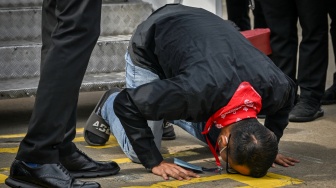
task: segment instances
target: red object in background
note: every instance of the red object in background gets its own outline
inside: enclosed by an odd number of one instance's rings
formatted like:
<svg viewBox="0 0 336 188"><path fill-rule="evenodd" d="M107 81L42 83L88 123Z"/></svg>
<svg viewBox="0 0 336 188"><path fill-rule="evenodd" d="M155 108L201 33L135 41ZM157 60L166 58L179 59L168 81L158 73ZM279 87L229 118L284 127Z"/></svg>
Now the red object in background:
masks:
<svg viewBox="0 0 336 188"><path fill-rule="evenodd" d="M270 29L266 28L260 29L262 28L258 29L260 28L256 29L243 31L240 33L247 38L255 47L267 55L270 55L272 52L270 45Z"/></svg>

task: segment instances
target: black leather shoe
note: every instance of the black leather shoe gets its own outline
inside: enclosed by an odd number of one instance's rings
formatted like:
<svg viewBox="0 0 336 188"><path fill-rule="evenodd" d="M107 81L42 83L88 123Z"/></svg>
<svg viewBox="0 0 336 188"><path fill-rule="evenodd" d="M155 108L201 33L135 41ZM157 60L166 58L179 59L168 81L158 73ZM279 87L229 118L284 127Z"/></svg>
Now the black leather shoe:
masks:
<svg viewBox="0 0 336 188"><path fill-rule="evenodd" d="M97 177L108 176L117 174L120 170L120 168L117 163L113 161L109 162L99 162L95 161L89 157L84 153L81 151L77 149L77 151L72 154L72 155L60 158L60 161L64 167L68 170L73 177L78 178L88 178Z"/></svg>
<svg viewBox="0 0 336 188"><path fill-rule="evenodd" d="M323 105L336 104L336 84L334 84L326 90L321 100L321 104Z"/></svg>
<svg viewBox="0 0 336 188"><path fill-rule="evenodd" d="M33 168L28 166L24 161L14 160L11 167L10 172L10 176L4 181L9 187L22 188L50 187L57 188L100 188L100 184L95 182L84 182L74 179L64 167L60 164L43 164Z"/></svg>
<svg viewBox="0 0 336 188"><path fill-rule="evenodd" d="M289 121L292 122L307 122L312 121L324 115L324 111L320 108L320 104L309 101L305 101L301 99L299 101L292 110L289 115Z"/></svg>
<svg viewBox="0 0 336 188"><path fill-rule="evenodd" d="M173 140L177 137L176 136L173 125L175 125L171 123L164 120L163 123L163 129L162 140Z"/></svg>

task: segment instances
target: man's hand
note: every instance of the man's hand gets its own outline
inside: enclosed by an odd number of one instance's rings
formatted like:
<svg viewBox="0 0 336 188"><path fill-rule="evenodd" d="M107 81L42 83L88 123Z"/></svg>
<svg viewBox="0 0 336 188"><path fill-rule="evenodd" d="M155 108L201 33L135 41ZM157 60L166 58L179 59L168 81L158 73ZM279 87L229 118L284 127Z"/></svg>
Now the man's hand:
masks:
<svg viewBox="0 0 336 188"><path fill-rule="evenodd" d="M289 157L285 156L281 154L277 154L275 161L272 166L273 167L275 167L275 163L276 164L286 167L293 166L295 166L295 163L299 163L299 160Z"/></svg>
<svg viewBox="0 0 336 188"><path fill-rule="evenodd" d="M152 173L162 177L166 180L170 179L168 178L170 177L174 178L178 180L189 180L194 177L198 178L200 176L193 172L185 169L173 163L169 163L164 161L162 161L159 165L152 168Z"/></svg>

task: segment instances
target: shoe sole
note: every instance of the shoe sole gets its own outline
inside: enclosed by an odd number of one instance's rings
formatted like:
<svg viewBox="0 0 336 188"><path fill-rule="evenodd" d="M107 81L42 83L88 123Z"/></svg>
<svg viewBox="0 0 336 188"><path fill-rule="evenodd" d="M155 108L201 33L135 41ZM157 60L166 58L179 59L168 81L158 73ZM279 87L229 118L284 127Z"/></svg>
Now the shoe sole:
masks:
<svg viewBox="0 0 336 188"><path fill-rule="evenodd" d="M292 122L309 122L314 120L318 118L323 116L324 115L324 111L322 109L320 110L319 111L315 113L313 117L289 117L289 121Z"/></svg>
<svg viewBox="0 0 336 188"><path fill-rule="evenodd" d="M87 178L104 177L109 176L117 174L120 170L120 167L117 168L111 171L107 171L93 172L84 171L80 172L69 171L71 175L75 178Z"/></svg>
<svg viewBox="0 0 336 188"><path fill-rule="evenodd" d="M175 140L176 138L176 136L171 136L173 137L162 137L162 140Z"/></svg>
<svg viewBox="0 0 336 188"><path fill-rule="evenodd" d="M162 138L160 139L165 140L172 140L176 139L176 135L174 130L174 126L178 126L174 124L169 122L164 122L163 125L163 131Z"/></svg>
<svg viewBox="0 0 336 188"><path fill-rule="evenodd" d="M261 119L265 119L266 117L266 115L260 115L262 114L258 115L257 114L257 118Z"/></svg>
<svg viewBox="0 0 336 188"><path fill-rule="evenodd" d="M336 104L336 100L331 100L329 101L321 101L322 106L323 105L327 105Z"/></svg>
<svg viewBox="0 0 336 188"><path fill-rule="evenodd" d="M5 180L5 184L10 187L15 188L42 188L42 187L35 184L30 183L19 180L9 177Z"/></svg>

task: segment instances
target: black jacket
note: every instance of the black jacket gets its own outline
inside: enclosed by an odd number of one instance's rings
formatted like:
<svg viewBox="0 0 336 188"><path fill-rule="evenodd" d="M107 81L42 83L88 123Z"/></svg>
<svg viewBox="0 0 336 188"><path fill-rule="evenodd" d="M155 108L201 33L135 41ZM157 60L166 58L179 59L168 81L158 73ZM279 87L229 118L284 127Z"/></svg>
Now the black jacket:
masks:
<svg viewBox="0 0 336 188"><path fill-rule="evenodd" d="M151 15L148 19L138 26L130 42L129 51L132 60L135 65L148 69L159 75L161 79L135 88L124 89L116 98L114 104L115 113L119 118L135 151L143 165L148 168L158 165L163 159L153 140L153 135L145 120L175 120L182 119L193 122L204 122L219 109L227 104L240 83L244 81L249 82L262 97L262 108L261 113L266 114L265 125L276 134L279 140L288 122L288 115L293 105L294 95L294 83L283 73L273 63L268 57L251 45L249 41L240 34L230 23L211 13L202 9L188 7L177 4L171 4L159 9Z"/></svg>

